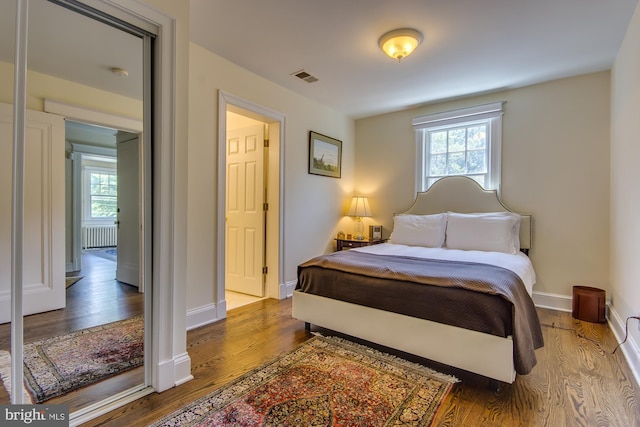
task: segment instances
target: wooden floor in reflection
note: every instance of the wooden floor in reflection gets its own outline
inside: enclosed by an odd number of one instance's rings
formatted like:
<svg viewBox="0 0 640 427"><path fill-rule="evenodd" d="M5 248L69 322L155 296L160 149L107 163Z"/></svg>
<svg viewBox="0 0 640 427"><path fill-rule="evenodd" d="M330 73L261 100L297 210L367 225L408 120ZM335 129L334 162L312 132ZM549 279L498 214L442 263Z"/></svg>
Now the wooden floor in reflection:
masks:
<svg viewBox="0 0 640 427"><path fill-rule="evenodd" d="M82 270L67 275L82 276L80 280L66 289L67 306L63 309L24 317L24 343L55 336L90 327L126 319L143 314L144 309L143 294L139 293L138 288L115 281L116 262L84 252L82 259ZM68 404L71 412L144 382L143 368L137 368L93 385L47 401L51 404ZM0 349L9 351L11 346L10 323L0 325ZM4 387L0 387L0 404L10 403L10 398Z"/></svg>

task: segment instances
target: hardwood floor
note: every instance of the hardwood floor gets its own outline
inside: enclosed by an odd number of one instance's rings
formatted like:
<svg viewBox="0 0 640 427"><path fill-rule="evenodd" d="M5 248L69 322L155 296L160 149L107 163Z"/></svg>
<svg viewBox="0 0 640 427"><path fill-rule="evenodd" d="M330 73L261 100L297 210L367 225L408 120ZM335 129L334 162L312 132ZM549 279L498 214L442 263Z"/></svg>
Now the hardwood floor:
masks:
<svg viewBox="0 0 640 427"><path fill-rule="evenodd" d="M640 392L620 351L610 354L617 343L606 324L595 324L573 320L570 314L540 309L539 313L543 328L546 347L537 350L538 364L530 375L518 377L514 384L504 386L497 392L488 388L488 379L406 355L402 356L457 376L461 379L446 399L436 417L433 426L640 426ZM88 426L144 426L172 412L305 341L312 336L304 330L304 324L291 318L291 300L278 300L267 299L230 311L226 319L188 333L188 351L190 355L194 380L175 388L145 397L84 424ZM314 328L326 334L331 332Z"/></svg>
<svg viewBox="0 0 640 427"><path fill-rule="evenodd" d="M67 305L64 309L28 316L24 320L24 343L67 333L73 331L129 318L143 314L143 295L134 287L115 281L115 262L85 253L83 253L83 270L72 274L83 278L67 289ZM47 401L52 404L68 404L71 412L109 396L116 390L121 391L142 383L144 379L143 368L138 368L106 380L96 385L84 388ZM0 325L0 349L10 350L10 323ZM0 387L0 404L10 403L10 398L4 387Z"/></svg>

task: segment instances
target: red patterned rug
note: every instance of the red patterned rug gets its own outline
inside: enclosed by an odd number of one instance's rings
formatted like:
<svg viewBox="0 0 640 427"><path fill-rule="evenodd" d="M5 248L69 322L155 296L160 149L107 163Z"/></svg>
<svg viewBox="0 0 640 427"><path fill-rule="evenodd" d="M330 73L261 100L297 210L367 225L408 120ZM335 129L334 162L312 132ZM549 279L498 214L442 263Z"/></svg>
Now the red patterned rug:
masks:
<svg viewBox="0 0 640 427"><path fill-rule="evenodd" d="M142 365L143 361L143 345L144 331L143 316L132 318L73 332L69 334L24 344L24 367L25 387L30 395L32 403L40 403L52 398L91 384ZM3 382L6 389L11 380L3 375ZM1 359L10 363L10 357L6 356Z"/></svg>
<svg viewBox="0 0 640 427"><path fill-rule="evenodd" d="M294 350L261 367L250 372L229 384L154 423L152 427L187 426L413 426L429 426L441 403L457 379L434 371L423 366L381 353L370 348L340 339L316 336Z"/></svg>

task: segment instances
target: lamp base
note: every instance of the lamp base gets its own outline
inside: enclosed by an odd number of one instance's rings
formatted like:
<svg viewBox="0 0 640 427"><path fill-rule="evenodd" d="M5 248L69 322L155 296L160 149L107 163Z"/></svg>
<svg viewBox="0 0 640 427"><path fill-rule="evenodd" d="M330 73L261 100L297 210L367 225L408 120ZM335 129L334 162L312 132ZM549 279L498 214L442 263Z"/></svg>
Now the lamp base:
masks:
<svg viewBox="0 0 640 427"><path fill-rule="evenodd" d="M361 217L355 217L354 239L360 241L364 240L364 225Z"/></svg>

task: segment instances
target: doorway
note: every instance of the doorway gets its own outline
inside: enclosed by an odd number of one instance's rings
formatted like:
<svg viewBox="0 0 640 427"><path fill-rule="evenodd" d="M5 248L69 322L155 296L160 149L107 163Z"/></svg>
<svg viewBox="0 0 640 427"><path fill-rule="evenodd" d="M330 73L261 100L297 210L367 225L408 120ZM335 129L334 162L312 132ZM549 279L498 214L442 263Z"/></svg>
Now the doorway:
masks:
<svg viewBox="0 0 640 427"><path fill-rule="evenodd" d="M284 118L281 114L221 91L219 106L219 165L220 171L218 233L222 238L218 239L218 305L224 308L222 316L230 309L253 302L261 298L286 298L286 291L281 279L283 258L282 253L282 202L282 165ZM241 161L237 161L236 154L245 151L254 152L254 157L242 157ZM241 283L248 278L250 283Z"/></svg>
<svg viewBox="0 0 640 427"><path fill-rule="evenodd" d="M141 137L139 133L66 120L66 170L65 177L66 201L65 205L66 217L66 266L67 276L82 277L90 273L82 261L85 258L101 258L110 262L114 270L114 278L119 282L133 286L143 292L140 270L140 217L139 206L140 184L139 173ZM105 117L103 121L118 124L116 119Z"/></svg>
<svg viewBox="0 0 640 427"><path fill-rule="evenodd" d="M226 172L227 179L226 202L226 269L225 294L228 309L256 301L264 296L264 287L267 270L265 255L267 246L266 233L268 202L268 140L264 136L269 133L267 124L233 112L227 112L227 132L226 143L227 147Z"/></svg>

